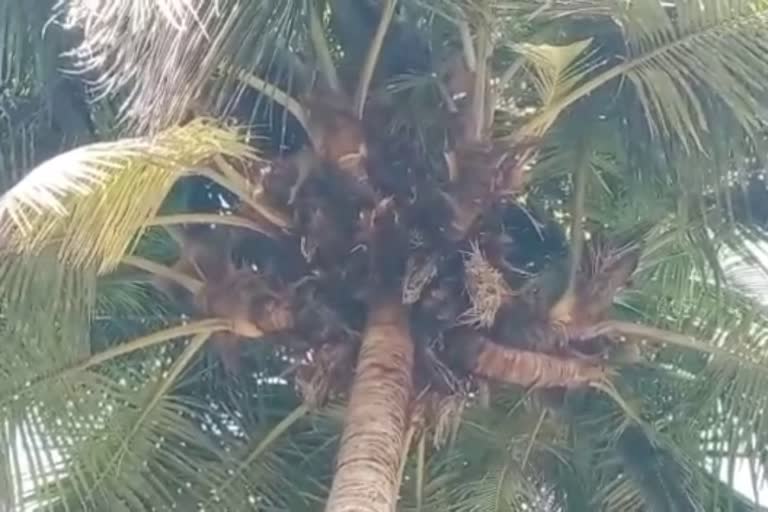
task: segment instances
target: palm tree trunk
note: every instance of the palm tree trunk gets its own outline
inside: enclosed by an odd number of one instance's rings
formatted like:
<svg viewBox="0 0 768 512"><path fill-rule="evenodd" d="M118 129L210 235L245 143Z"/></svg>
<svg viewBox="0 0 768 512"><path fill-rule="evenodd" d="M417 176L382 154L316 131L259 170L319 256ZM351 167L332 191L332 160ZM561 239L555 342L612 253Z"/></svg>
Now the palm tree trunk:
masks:
<svg viewBox="0 0 768 512"><path fill-rule="evenodd" d="M396 298L374 304L370 309L351 393L338 455L335 476L325 512L395 512L399 487L399 471L404 454L403 445L405 441L408 420L407 416L412 392L413 344L410 333L407 310Z"/></svg>

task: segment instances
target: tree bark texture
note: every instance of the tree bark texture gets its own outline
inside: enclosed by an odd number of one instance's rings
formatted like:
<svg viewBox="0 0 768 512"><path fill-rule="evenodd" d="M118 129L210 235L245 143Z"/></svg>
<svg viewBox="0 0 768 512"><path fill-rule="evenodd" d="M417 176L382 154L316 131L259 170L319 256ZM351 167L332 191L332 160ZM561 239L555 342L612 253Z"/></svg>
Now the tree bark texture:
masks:
<svg viewBox="0 0 768 512"><path fill-rule="evenodd" d="M409 325L407 309L396 299L372 305L364 334L349 402L337 460L336 471L325 512L395 512L400 485L399 473L408 423L408 412L412 394L412 378L414 351Z"/></svg>
<svg viewBox="0 0 768 512"><path fill-rule="evenodd" d="M542 353L506 347L492 341L481 334L470 330L461 330L454 333L449 339L466 370L476 375L490 379L531 388L542 388L561 387L572 388L585 386L592 382L598 381L606 376L605 369L598 364L586 361L565 358Z"/></svg>

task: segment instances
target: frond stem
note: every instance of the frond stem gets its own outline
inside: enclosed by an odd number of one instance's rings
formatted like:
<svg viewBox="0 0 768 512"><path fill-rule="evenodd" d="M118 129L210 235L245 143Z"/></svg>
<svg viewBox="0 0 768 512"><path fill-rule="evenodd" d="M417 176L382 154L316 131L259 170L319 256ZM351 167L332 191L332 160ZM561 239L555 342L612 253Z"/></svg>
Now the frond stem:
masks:
<svg viewBox="0 0 768 512"><path fill-rule="evenodd" d="M247 180L226 176L222 173L207 167L199 167L189 171L193 174L205 177L230 191L264 218L272 223L282 229L290 229L291 223L287 216L280 212L264 204L258 200L258 194L253 193L250 185ZM230 165L219 157L214 157L214 162L219 166Z"/></svg>
<svg viewBox="0 0 768 512"><path fill-rule="evenodd" d="M232 326L231 321L219 317L195 321L161 330L132 340L95 354L78 363L50 371L31 380L10 391L6 396L12 396L32 389L37 385L49 383L55 379L59 379L88 370L93 367L134 352L145 349L183 337L203 334L204 333L211 334L216 332L229 330Z"/></svg>
<svg viewBox="0 0 768 512"><path fill-rule="evenodd" d="M416 512L421 512L423 507L425 466L426 438L426 434L422 434L419 440L417 451L417 468L415 482L416 508Z"/></svg>
<svg viewBox="0 0 768 512"><path fill-rule="evenodd" d="M490 410L491 406L491 387L489 381L485 379L477 379L478 394L478 402L480 407L484 410Z"/></svg>
<svg viewBox="0 0 768 512"><path fill-rule="evenodd" d="M405 471L406 466L408 459L408 455L416 430L416 429L412 422L411 422L405 434L403 442L401 458L400 459L400 464L397 476L397 481L399 486L403 485L402 484L403 478Z"/></svg>
<svg viewBox="0 0 768 512"><path fill-rule="evenodd" d="M500 75L497 87L499 91L503 90L508 84L517 74L521 70L525 64L525 59L522 58L518 58Z"/></svg>
<svg viewBox="0 0 768 512"><path fill-rule="evenodd" d="M133 425L130 432L123 438L120 445L104 469L100 470L98 479L89 488L87 498L91 497L114 467L119 467L123 455L128 452L129 444L152 412L169 390L190 362L210 338L212 332L204 332L194 336L186 348L157 387L151 398L145 406Z"/></svg>
<svg viewBox="0 0 768 512"><path fill-rule="evenodd" d="M394 15L397 0L386 0L376 32L373 38L365 61L359 79L353 102L354 111L359 119L362 119L370 86L383 44L386 35Z"/></svg>
<svg viewBox="0 0 768 512"><path fill-rule="evenodd" d="M187 213L181 214L164 215L156 217L149 222L146 226L168 226L182 224L207 224L224 225L243 228L250 230L269 236L273 236L274 232L264 227L249 219L235 215L225 215L213 213Z"/></svg>
<svg viewBox="0 0 768 512"><path fill-rule="evenodd" d="M189 170L189 173L195 175L201 176L209 179L215 183L225 188L236 195L240 199L250 204L251 198L251 192L247 186L243 183L236 181L212 168L208 167L200 167ZM220 160L215 160L216 164L220 164Z"/></svg>
<svg viewBox="0 0 768 512"><path fill-rule="evenodd" d="M251 464L261 456L271 445L309 412L308 406L302 403L267 433L258 444L238 466L231 474L229 478L216 489L216 493L221 493L231 486ZM207 501L204 505L209 504Z"/></svg>
<svg viewBox="0 0 768 512"><path fill-rule="evenodd" d="M533 450L533 447L542 427L548 413L547 409L543 409L539 417L536 425L533 432L531 434L530 439L526 447L523 459L520 466L520 471L525 471L527 465L530 459L530 456Z"/></svg>
<svg viewBox="0 0 768 512"><path fill-rule="evenodd" d="M571 259L569 267L568 284L569 289L573 291L575 287L575 282L581 263L584 247L584 227L583 220L585 212L585 205L587 188L588 166L586 160L586 155L583 155L573 174L573 181L574 193L571 211Z"/></svg>
<svg viewBox="0 0 768 512"><path fill-rule="evenodd" d="M477 53L476 53L469 23L466 19L463 19L458 22L458 28L461 40L465 64L470 72L475 72L477 68Z"/></svg>
<svg viewBox="0 0 768 512"><path fill-rule="evenodd" d="M488 60L490 52L490 35L486 25L481 22L478 26L477 39L477 61L473 91L472 114L472 130L471 139L475 141L482 141L485 130L487 113L486 107L488 80Z"/></svg>
<svg viewBox="0 0 768 512"><path fill-rule="evenodd" d="M499 480L496 485L494 496L493 510L502 510L503 504L503 496L505 483L510 469L510 465L513 457L508 457L501 471L499 476Z"/></svg>
<svg viewBox="0 0 768 512"><path fill-rule="evenodd" d="M573 172L573 194L571 207L570 232L570 256L568 278L566 289L562 296L553 307L551 316L556 319L563 319L567 322L575 297L577 279L583 256L584 244L584 227L583 223L587 186L588 157L586 148L580 147L580 153L578 161Z"/></svg>
<svg viewBox="0 0 768 512"><path fill-rule="evenodd" d="M214 318L195 321L161 330L119 345L107 350L95 354L81 363L64 370L61 375L80 372L127 354L152 347L181 337L205 334L212 334L216 332L228 330L231 326L231 322L225 319Z"/></svg>
<svg viewBox="0 0 768 512"><path fill-rule="evenodd" d="M328 44L323 28L321 16L315 1L309 1L310 18L309 22L310 36L321 72L328 85L334 91L341 92L341 84Z"/></svg>
<svg viewBox="0 0 768 512"><path fill-rule="evenodd" d="M275 85L268 82L259 77L244 71L237 71L236 75L239 80L250 87L262 93L286 109L289 113L293 115L306 131L309 133L308 124L308 116L305 108L292 96Z"/></svg>
<svg viewBox="0 0 768 512"><path fill-rule="evenodd" d="M247 194L242 199L264 218L283 229L290 227L291 223L287 216L281 212L265 204L259 200L263 193L262 187L255 188L254 185L239 172L221 155L216 155L212 159L217 166L219 171L225 175L229 181L235 185L240 190Z"/></svg>
<svg viewBox="0 0 768 512"><path fill-rule="evenodd" d="M240 172L221 155L215 155L212 159L216 166L216 170L223 174L227 179L236 184L243 190L247 190L252 195L261 190L261 187L257 187Z"/></svg>
<svg viewBox="0 0 768 512"><path fill-rule="evenodd" d="M122 263L131 266L149 273L169 280L185 288L193 294L197 294L204 286L203 282L193 277L189 276L170 267L142 257L136 256L127 256L122 259Z"/></svg>
<svg viewBox="0 0 768 512"><path fill-rule="evenodd" d="M591 335L617 334L632 337L638 337L646 339L708 354L730 360L741 365L749 366L762 372L768 372L768 363L757 363L721 348L709 345L691 336L646 325L622 321L611 320L598 324L589 330Z"/></svg>

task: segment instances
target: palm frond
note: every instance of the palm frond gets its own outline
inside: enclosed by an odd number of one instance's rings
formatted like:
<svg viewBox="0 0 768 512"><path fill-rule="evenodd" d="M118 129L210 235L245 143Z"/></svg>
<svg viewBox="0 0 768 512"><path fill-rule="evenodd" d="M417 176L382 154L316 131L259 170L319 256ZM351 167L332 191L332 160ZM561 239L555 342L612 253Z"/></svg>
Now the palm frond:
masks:
<svg viewBox="0 0 768 512"><path fill-rule="evenodd" d="M589 39L562 46L522 44L517 48L520 54L528 61L530 69L530 75L536 90L537 99L535 122L530 121L524 131L526 135L541 135L549 129L561 111L552 108L563 101L564 96L585 80L597 65L594 55L594 50L590 50L592 43Z"/></svg>
<svg viewBox="0 0 768 512"><path fill-rule="evenodd" d="M287 449L285 435L306 416L308 410L305 405L300 405L290 412L280 421L259 435L254 433L252 442L228 461L229 468L225 477L211 483L210 490L210 498L203 503L210 506L218 503L228 509L239 505L260 496L263 502L271 502L274 506L291 501L291 492L286 492L286 486L291 485L285 473L290 472L278 454L282 450L284 455Z"/></svg>
<svg viewBox="0 0 768 512"><path fill-rule="evenodd" d="M483 478L467 482L454 490L455 502L465 505L457 510L475 510L485 512L499 512L525 509L531 495L535 496L535 492L531 488L526 489L527 483L522 475L505 465L490 468L488 474ZM466 505L471 503L470 508Z"/></svg>
<svg viewBox="0 0 768 512"><path fill-rule="evenodd" d="M493 512L525 510L559 510L560 500L550 492L552 488L547 481L547 470L564 456L562 431L556 423L549 420L545 411L529 402L522 405L507 410L500 402L494 403L493 409L475 410L464 419L459 437L452 445L449 455L436 455L435 469L443 469L445 481L438 474L434 478L445 486L453 511L484 511Z"/></svg>
<svg viewBox="0 0 768 512"><path fill-rule="evenodd" d="M0 231L6 240L6 250L34 254L54 243L59 247L60 261L66 264L94 266L102 273L114 268L133 245L147 223L155 216L172 185L189 169L219 154L240 158L251 156L250 148L239 141L235 132L215 127L208 122L200 121L147 138L130 139L81 147L58 156L40 165L0 198Z"/></svg>
<svg viewBox="0 0 768 512"><path fill-rule="evenodd" d="M55 78L51 94L56 96L56 102L48 101L43 91L33 91L25 85L18 85L22 92L9 91L0 92L0 190L5 191L18 182L35 165L63 150L92 141L95 135L95 130L82 86L74 80Z"/></svg>
<svg viewBox="0 0 768 512"><path fill-rule="evenodd" d="M296 36L307 32L307 4L303 1L261 0L244 4L234 1L194 3L182 0L142 1L117 4L77 0L62 4L73 23L83 28L84 41L77 53L80 65L100 76L97 89L105 93L124 92L123 116L138 130L159 130L177 121L198 101L201 107L211 102L226 105L231 93L231 81L209 88L209 81L222 62L229 62L248 72L259 69L292 82L295 69L285 65L290 54L283 49L307 44L305 40ZM213 97L204 98L207 93L212 93Z"/></svg>
<svg viewBox="0 0 768 512"><path fill-rule="evenodd" d="M678 140L688 149L705 149L703 138L713 120L708 111L711 101L722 103L746 132L755 133L765 116L765 109L760 105L762 78L768 71L768 62L761 50L766 29L766 5L745 0L730 0L726 2L676 2L673 7L665 7L661 1L635 2L615 12L615 17L624 29L628 54L626 60L603 70L564 93L551 107L535 115L528 126L544 127L566 107L615 79L624 77L634 85L633 91L642 105L653 133Z"/></svg>
<svg viewBox="0 0 768 512"><path fill-rule="evenodd" d="M61 510L143 510L151 506L164 508L185 507L204 502L230 509L259 498L274 503L288 503L283 475L291 465L285 460L295 457L281 438L282 451L274 452L273 444L283 431L305 414L296 412L273 429L270 422L284 413L278 396L269 397L270 413L259 418L263 428L247 431L257 449L247 451L242 439L244 422L236 416L212 419L221 414L226 401L223 397L200 392L201 370L196 356L209 333L204 333L178 345L164 345L132 356L130 362L106 361L98 368L77 370L60 376L55 385L24 388L24 400L2 401L3 417L19 432L23 432L24 442L9 447L16 460L26 461L28 485L20 505L32 509L55 505ZM221 492L225 483L241 476L249 484L228 487L228 492ZM231 429L235 435L223 436L219 428Z"/></svg>
<svg viewBox="0 0 768 512"><path fill-rule="evenodd" d="M656 318L657 324L686 332L699 340L695 343L682 343L679 348L674 348L677 343L664 344L652 357L654 364L670 368L701 386L685 386L685 398L675 413L697 418L705 432L717 432L718 443L725 458L731 463L742 448L752 446L755 440L765 439L768 423L765 413L766 405L759 390L768 385L768 351L766 347L766 320L764 307L734 289L725 289L717 293L702 284L689 283L690 290L688 302L675 302L676 311L663 314L646 310L649 318ZM647 295L637 290L627 297L632 309L639 313L644 311L643 303L658 307L659 293L648 281ZM758 466L763 464L761 456L753 449L748 457ZM691 348L701 354L690 353Z"/></svg>
<svg viewBox="0 0 768 512"><path fill-rule="evenodd" d="M730 285L736 288L759 303L768 291L768 267L764 262L767 255L764 245L766 234L759 227L736 229L733 240L727 241L723 253L723 271Z"/></svg>
<svg viewBox="0 0 768 512"><path fill-rule="evenodd" d="M153 425L162 424L162 420L158 421L157 413L170 405L166 403L168 393L181 373L207 340L210 334L206 333L192 339L185 350L168 370L155 387L146 397L146 402L136 409L130 422L126 421L119 444L115 444L108 456L98 462L98 473L94 474L93 480L83 484L84 503L90 502L94 497L115 492L114 483L108 481L115 476L120 476L121 470L126 458L135 456L137 448L147 436ZM145 486L141 485L135 490L123 485L118 493L129 496L135 492L135 496L128 499L135 499L142 496L141 492L146 492ZM75 459L88 453L86 449L75 453ZM82 474L82 470L70 470L71 474ZM160 504L159 495L151 500ZM172 492L167 492L168 496L172 496ZM157 484L154 489L159 490Z"/></svg>
<svg viewBox="0 0 768 512"><path fill-rule="evenodd" d="M403 510L410 512L437 512L451 506L452 490L461 481L462 475L461 468L463 461L460 450L447 450L442 453L433 453L423 461L411 460L411 464L406 470L406 482L403 487ZM415 485L408 485L411 481Z"/></svg>
<svg viewBox="0 0 768 512"><path fill-rule="evenodd" d="M56 256L50 251L26 259L24 272L13 272L18 263L8 258L1 267L0 273L3 277L3 285L0 289L0 305L3 315L0 328L9 342L2 344L3 360L0 371L4 376L0 381L0 402L11 399L14 388L22 388L37 371L50 367L54 360L60 365L73 364L90 351L89 324L93 313L95 282L94 272L78 270L65 270L56 263Z"/></svg>
<svg viewBox="0 0 768 512"><path fill-rule="evenodd" d="M128 509L142 509L147 502L170 507L179 499L179 489L183 489L186 482L195 484L192 494L199 493L205 482L190 462L188 449L194 449L200 456L197 464L204 465L203 460L215 460L216 449L213 444L202 435L189 408L166 396L149 410L146 405L153 392L152 386L133 384L137 392L126 393L124 387L115 382L112 386L86 387L95 391L102 391L99 400L79 400L65 421L56 421L55 409L48 405L41 414L41 424L37 439L57 443L50 447L61 456L61 463L49 469L50 474L44 473L45 465L35 469L48 479L60 479L52 486L35 485L38 492L27 497L28 501L46 502L60 496L68 496L79 509L111 509L121 503L128 504ZM130 450L124 450L126 435L131 438ZM215 474L212 466L206 466L207 471Z"/></svg>
<svg viewBox="0 0 768 512"><path fill-rule="evenodd" d="M358 118L362 119L365 105L368 93L375 69L377 65L384 41L386 35L395 12L396 0L385 0L377 29L371 42L369 50L364 64L361 70L361 74L354 97L353 110L356 114Z"/></svg>

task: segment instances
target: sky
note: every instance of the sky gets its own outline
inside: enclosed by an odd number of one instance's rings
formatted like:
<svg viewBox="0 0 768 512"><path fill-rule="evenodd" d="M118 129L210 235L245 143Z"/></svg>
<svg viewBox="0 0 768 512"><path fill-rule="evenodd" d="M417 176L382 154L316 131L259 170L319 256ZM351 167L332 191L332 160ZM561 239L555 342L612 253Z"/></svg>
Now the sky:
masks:
<svg viewBox="0 0 768 512"><path fill-rule="evenodd" d="M750 470L746 463L737 465L734 481L734 487L745 496L755 501L754 492ZM768 485L766 482L766 478L762 478L758 488L758 503L762 506L768 505ZM723 468L721 472L721 479L726 483L728 479L727 474L727 468Z"/></svg>

